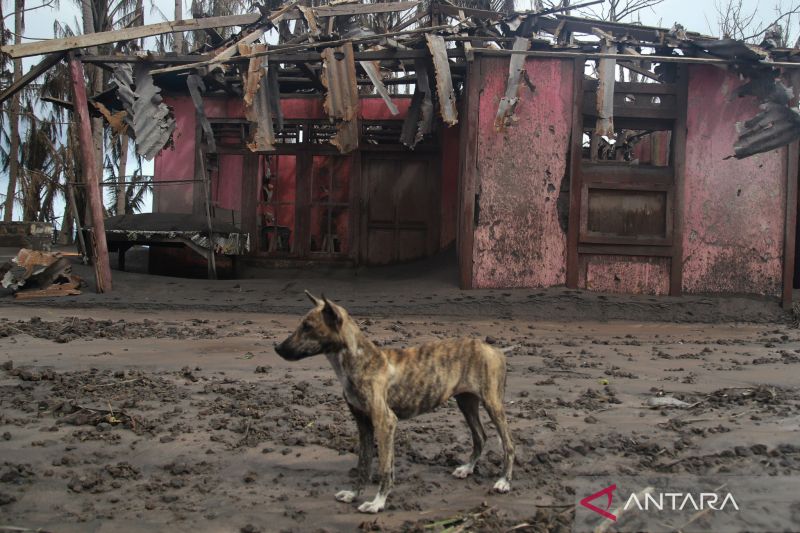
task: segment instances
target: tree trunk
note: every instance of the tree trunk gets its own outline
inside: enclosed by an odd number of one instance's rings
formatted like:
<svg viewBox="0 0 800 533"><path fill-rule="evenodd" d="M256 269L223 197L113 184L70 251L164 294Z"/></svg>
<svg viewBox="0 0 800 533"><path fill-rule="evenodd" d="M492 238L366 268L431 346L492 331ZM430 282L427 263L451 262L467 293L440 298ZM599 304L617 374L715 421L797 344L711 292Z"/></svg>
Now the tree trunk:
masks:
<svg viewBox="0 0 800 533"><path fill-rule="evenodd" d="M183 32L177 32L173 34L174 42L173 51L180 55L184 53L184 36ZM183 15L182 0L175 0L174 5L174 16L175 20L183 20Z"/></svg>
<svg viewBox="0 0 800 533"><path fill-rule="evenodd" d="M120 138L120 156L116 203L116 215L122 215L126 214L126 176L129 141L129 137L123 133Z"/></svg>
<svg viewBox="0 0 800 533"><path fill-rule="evenodd" d="M12 97L9 109L10 132L9 173L7 193L4 209L4 222L10 222L13 217L14 202L19 172L19 147L20 93L16 92ZM24 28L24 0L15 0L15 29L14 44L21 44ZM13 81L18 81L22 76L22 61L19 57L13 61Z"/></svg>
<svg viewBox="0 0 800 533"><path fill-rule="evenodd" d="M103 118L92 118L91 122L92 126L92 140L96 155L97 173L98 179L102 181L103 171ZM82 0L81 4L84 34L96 33L96 22L91 0ZM90 97L102 92L103 85L102 70L97 66L91 65L87 67L87 72L90 79L90 87L88 91ZM89 47L90 54L98 54L97 47ZM85 218L89 219L88 204ZM85 169L82 174L86 176L90 175Z"/></svg>

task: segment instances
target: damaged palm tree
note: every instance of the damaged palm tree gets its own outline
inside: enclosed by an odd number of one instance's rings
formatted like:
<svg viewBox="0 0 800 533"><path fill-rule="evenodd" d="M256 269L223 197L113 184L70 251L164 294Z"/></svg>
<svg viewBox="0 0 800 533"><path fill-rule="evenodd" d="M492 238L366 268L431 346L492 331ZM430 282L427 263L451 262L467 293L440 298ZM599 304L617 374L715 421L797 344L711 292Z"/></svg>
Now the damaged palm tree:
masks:
<svg viewBox="0 0 800 533"><path fill-rule="evenodd" d="M118 88L117 92L127 113L125 120L131 129L136 140L137 153L151 161L169 141L175 128L175 120L168 106L164 104L160 94L161 89L154 84L149 67L145 64L138 64L134 72L128 64L121 64L115 68L112 82L116 84Z"/></svg>

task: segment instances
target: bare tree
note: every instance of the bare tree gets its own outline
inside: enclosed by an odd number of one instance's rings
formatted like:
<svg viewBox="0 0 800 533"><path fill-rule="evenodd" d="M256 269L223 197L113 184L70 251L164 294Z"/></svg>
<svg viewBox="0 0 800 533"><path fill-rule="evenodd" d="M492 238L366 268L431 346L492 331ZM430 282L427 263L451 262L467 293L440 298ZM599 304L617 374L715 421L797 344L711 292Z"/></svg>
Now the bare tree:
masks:
<svg viewBox="0 0 800 533"><path fill-rule="evenodd" d="M636 16L642 11L648 9L653 10L654 7L664 2L664 0L609 0L596 7L595 6L579 9L576 11L585 17L614 22L623 21ZM581 3L569 0L536 0L535 6L537 10L565 7Z"/></svg>
<svg viewBox="0 0 800 533"><path fill-rule="evenodd" d="M761 9L757 6L751 10L744 7L744 0L715 0L714 7L716 18L713 26L707 21L710 32L716 32L720 36L759 44L763 42L768 46L777 47L787 47L795 44L791 38L794 33L793 28L800 14L800 1L794 0L787 6L785 1L777 1L772 8L772 16L766 19L762 19L762 14L765 10Z"/></svg>

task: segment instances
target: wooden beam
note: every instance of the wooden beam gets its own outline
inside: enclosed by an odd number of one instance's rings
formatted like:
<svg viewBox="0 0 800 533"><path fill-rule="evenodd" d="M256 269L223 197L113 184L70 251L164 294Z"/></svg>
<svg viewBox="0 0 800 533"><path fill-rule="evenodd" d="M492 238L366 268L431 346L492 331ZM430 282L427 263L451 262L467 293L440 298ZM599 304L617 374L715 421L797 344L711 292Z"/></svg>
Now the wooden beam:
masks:
<svg viewBox="0 0 800 533"><path fill-rule="evenodd" d="M0 47L0 52L7 53L13 58L24 57L89 47L117 42L126 41L168 33L199 30L216 27L245 26L258 22L261 16L257 12L252 14L171 21L123 29L42 41L17 45L9 45Z"/></svg>
<svg viewBox="0 0 800 533"><path fill-rule="evenodd" d="M24 75L17 81L0 93L0 104L15 94L62 59L65 55L56 53L45 56L39 63L35 65Z"/></svg>
<svg viewBox="0 0 800 533"><path fill-rule="evenodd" d="M573 102L569 160L570 198L568 218L567 247L566 286L572 289L577 289L579 281L579 236L582 174L583 118L582 110L585 57L574 58L573 73L572 98Z"/></svg>
<svg viewBox="0 0 800 533"><path fill-rule="evenodd" d="M598 89L596 95L596 107L597 117L595 130L593 135L614 137L614 125L613 121L614 111L614 94L616 67L616 59L608 57L600 60L598 68ZM603 53L606 54L616 55L616 45L609 38L601 40Z"/></svg>
<svg viewBox="0 0 800 533"><path fill-rule="evenodd" d="M799 141L795 141L787 146L787 197L784 236L784 260L782 302L783 308L788 310L792 308L793 285L796 251L796 234L798 191L798 159L800 152Z"/></svg>
<svg viewBox="0 0 800 533"><path fill-rule="evenodd" d="M388 37L394 37L400 35L427 33L439 30L451 29L450 25L441 25L428 28L418 28L396 32L392 32L355 38L348 38L331 41L305 43L282 47L274 47L262 52L253 53L246 56L241 56L225 59L221 61L225 63L242 61L251 57L270 56L279 56L278 62L294 62L311 59L287 59L286 52L293 51L303 51L320 47L329 48L349 44L365 43L372 41L379 41ZM152 70L152 75L202 68L207 66L212 60ZM315 56L319 61L319 53Z"/></svg>
<svg viewBox="0 0 800 533"><path fill-rule="evenodd" d="M100 177L98 172L99 168L96 162L93 139L89 114L83 65L80 61L70 54L69 65L72 87L75 119L79 127L78 131L80 143L82 170L85 178L87 195L92 219L93 237L93 262L95 270L97 290L98 293L110 292L112 288L111 272L104 224L102 196L99 185Z"/></svg>
<svg viewBox="0 0 800 533"><path fill-rule="evenodd" d="M685 227L684 219L685 201L684 203L686 166L687 110L689 75L689 69L687 65L679 65L677 70L678 74L677 85L678 89L677 100L678 116L674 125L670 150L671 165L674 170L674 179L672 207L673 211L673 251L670 266L670 296L677 296L682 295L684 254L683 243Z"/></svg>
<svg viewBox="0 0 800 533"><path fill-rule="evenodd" d="M482 48L473 48L473 53L488 56L496 56L501 57L511 55L521 54L527 57L562 58L562 59L577 58L594 59L619 58L619 54L588 52L573 52L542 50L520 51L505 49ZM707 58L680 56L666 56L642 54L639 59L657 63L678 63L693 64L718 65L739 64L743 62L719 58ZM800 68L800 63L784 62L773 62L762 60L757 62L747 61L747 64L758 64L771 67L792 68Z"/></svg>

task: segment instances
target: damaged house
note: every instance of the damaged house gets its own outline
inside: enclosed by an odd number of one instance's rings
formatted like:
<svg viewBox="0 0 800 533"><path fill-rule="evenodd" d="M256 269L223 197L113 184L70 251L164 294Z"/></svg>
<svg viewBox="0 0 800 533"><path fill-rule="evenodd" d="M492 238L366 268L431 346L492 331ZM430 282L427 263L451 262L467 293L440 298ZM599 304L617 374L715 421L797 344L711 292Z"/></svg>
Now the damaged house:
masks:
<svg viewBox="0 0 800 533"><path fill-rule="evenodd" d="M108 224L109 242L118 247L148 241L154 265L192 260L192 252L165 245L182 243L213 262L227 255L271 268L323 263L382 265L425 258L455 246L461 288L568 287L597 291L668 295L688 293L753 294L791 300L795 268L800 84L798 50L707 37L676 26L670 29L576 18L558 10L506 14L458 7L450 3L408 1L376 4L342 3L309 8L291 1L276 11L237 16L238 35L187 55L83 55L80 60L113 70L112 87L93 101L110 122L123 110L141 153L155 158L154 214ZM382 34L362 27L361 16L400 13ZM279 45L261 44L258 39L273 26L281 31ZM13 57L33 45L6 46ZM215 39L211 19L196 19Z"/></svg>

